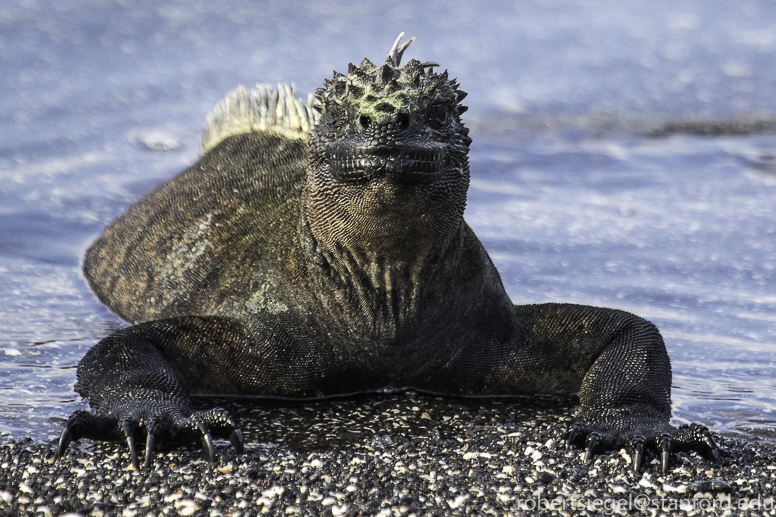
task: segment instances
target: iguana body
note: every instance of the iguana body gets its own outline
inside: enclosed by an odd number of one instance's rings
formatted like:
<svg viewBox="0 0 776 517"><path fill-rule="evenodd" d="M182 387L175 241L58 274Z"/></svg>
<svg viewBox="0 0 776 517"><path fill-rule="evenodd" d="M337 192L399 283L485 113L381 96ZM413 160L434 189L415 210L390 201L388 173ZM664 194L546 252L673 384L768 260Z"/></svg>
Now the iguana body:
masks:
<svg viewBox="0 0 776 517"><path fill-rule="evenodd" d="M404 387L438 393L475 396L580 392L583 419L571 430L570 443L587 437L589 456L598 447L632 441L638 470L645 445L662 449L664 470L672 447L699 447L715 455L717 447L700 425L677 431L669 425L671 369L662 339L655 326L636 316L612 309L556 304L513 306L484 248L463 219L468 183L468 132L460 120L464 95L447 77L414 60L398 66L405 46L396 42L386 63L379 68L367 61L336 76L317 92L320 121L307 104L265 90L234 95L211 120L204 142L205 154L199 162L152 192L111 225L87 254L84 270L100 300L135 326L113 333L89 351L79 366L77 388L97 413L75 412L62 434L60 454L72 438L127 439L135 462L134 439L146 432L146 464L157 439L188 439L199 435L212 456L211 434L230 437L239 450L243 440L234 420L223 410L192 411L189 394L313 397Z"/></svg>

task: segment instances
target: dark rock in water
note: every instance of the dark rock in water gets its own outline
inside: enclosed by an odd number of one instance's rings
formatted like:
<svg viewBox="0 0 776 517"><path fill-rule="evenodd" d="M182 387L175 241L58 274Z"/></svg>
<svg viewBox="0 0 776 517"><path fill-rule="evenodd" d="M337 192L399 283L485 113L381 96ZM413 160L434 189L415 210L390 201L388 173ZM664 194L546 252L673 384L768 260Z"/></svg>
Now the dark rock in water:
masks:
<svg viewBox="0 0 776 517"><path fill-rule="evenodd" d="M130 139L137 143L141 147L148 150L164 152L181 150L184 146L180 138L173 134L161 129L138 131L130 135Z"/></svg>

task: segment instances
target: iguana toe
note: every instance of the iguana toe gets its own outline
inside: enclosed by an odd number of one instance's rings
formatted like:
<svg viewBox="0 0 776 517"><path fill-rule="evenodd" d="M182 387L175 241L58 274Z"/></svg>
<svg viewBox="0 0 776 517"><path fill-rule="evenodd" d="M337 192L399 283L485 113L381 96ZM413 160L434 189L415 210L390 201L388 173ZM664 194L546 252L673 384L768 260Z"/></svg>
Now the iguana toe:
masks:
<svg viewBox="0 0 776 517"><path fill-rule="evenodd" d="M230 435L230 441L237 454L239 455L243 454L244 450L244 445L242 433L240 429L236 428Z"/></svg>
<svg viewBox="0 0 776 517"><path fill-rule="evenodd" d="M679 428L674 428L666 424L660 425L655 429L643 428L637 430L619 429L611 427L598 428L579 421L573 424L568 434L567 449L574 445L584 444L586 450L584 462L589 463L596 453L613 450L624 445L632 452L634 472L640 472L648 456L658 455L662 474L668 472L672 452L689 451L697 451L713 462L719 460L719 449L707 427L696 424L683 425Z"/></svg>
<svg viewBox="0 0 776 517"><path fill-rule="evenodd" d="M198 414L197 416L190 418L187 425L201 440L203 449L206 453L210 464L214 464L215 458L214 446L210 432L208 427Z"/></svg>
<svg viewBox="0 0 776 517"><path fill-rule="evenodd" d="M584 462L589 463L592 459L596 449L600 446L602 441L602 437L599 433L594 431L589 434L587 440L587 448L585 457Z"/></svg>
<svg viewBox="0 0 776 517"><path fill-rule="evenodd" d="M672 439L670 434L665 433L660 436L660 440L658 444L658 447L661 452L661 472L665 475L668 471L669 462L672 445Z"/></svg>
<svg viewBox="0 0 776 517"><path fill-rule="evenodd" d="M587 433L586 426L582 422L578 421L572 425L569 434L566 444L566 449L568 450L585 438Z"/></svg>
<svg viewBox="0 0 776 517"><path fill-rule="evenodd" d="M125 422L122 427L123 432L130 452L130 456L132 464L136 469L139 469L136 446L134 436L134 431L133 427L130 422Z"/></svg>
<svg viewBox="0 0 776 517"><path fill-rule="evenodd" d="M199 438L211 464L215 462L215 456L214 447L212 439L213 435L224 438L228 437L233 447L238 454L242 454L244 447L242 432L236 420L225 410L221 408L215 408L208 410L195 412L189 417L176 424Z"/></svg>
<svg viewBox="0 0 776 517"><path fill-rule="evenodd" d="M242 454L244 449L243 434L237 422L226 410L219 408L201 411L194 411L170 402L161 404L144 400L133 400L120 402L106 415L93 414L83 410L75 411L68 420L58 442L57 455L61 457L71 442L83 437L97 440L124 441L127 445L132 465L139 470L140 464L138 455L137 442L145 433L145 449L143 459L143 470L149 470L152 464L156 445L161 442L176 444L200 441L211 465L215 462L216 457L213 437L228 438L237 454Z"/></svg>
<svg viewBox="0 0 776 517"><path fill-rule="evenodd" d="M643 463L644 455L645 451L646 439L643 435L635 435L632 439L633 447L634 451L633 460L633 468L634 472L639 472Z"/></svg>
<svg viewBox="0 0 776 517"><path fill-rule="evenodd" d="M143 469L147 471L150 469L151 464L156 440L155 435L151 432L147 433L146 441L145 456Z"/></svg>
<svg viewBox="0 0 776 517"><path fill-rule="evenodd" d="M712 461L718 461L719 457L719 449L707 427L699 424L692 423L680 426L673 438L674 449L683 451L696 450L701 453L708 459Z"/></svg>
<svg viewBox="0 0 776 517"><path fill-rule="evenodd" d="M117 438L115 430L116 423L116 419L108 416L102 416L93 414L85 410L76 410L69 418L65 424L58 443L57 450L57 456L61 457L64 453L72 441L77 440L83 437L96 439L109 440Z"/></svg>

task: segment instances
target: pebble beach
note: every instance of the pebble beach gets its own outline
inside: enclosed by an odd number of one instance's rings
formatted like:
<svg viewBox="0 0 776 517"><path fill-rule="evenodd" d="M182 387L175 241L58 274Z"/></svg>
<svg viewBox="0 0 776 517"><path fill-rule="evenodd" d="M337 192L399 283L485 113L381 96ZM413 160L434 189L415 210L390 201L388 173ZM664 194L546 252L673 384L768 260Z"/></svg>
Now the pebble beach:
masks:
<svg viewBox="0 0 776 517"><path fill-rule="evenodd" d="M663 476L654 457L639 474L633 473L628 450L604 452L585 465L583 450L565 448L566 431L573 420L574 398L535 397L504 400L462 400L401 393L388 395L299 403L262 402L255 404L221 403L240 417L246 437L245 454L237 456L226 441L217 441L218 459L211 467L197 447L158 451L150 472L133 469L125 444L84 441L74 443L61 459L55 456L55 444L24 440L0 441L0 515L123 515L387 515L624 515L645 512L657 515L775 515L776 451L768 441L716 436L723 452L715 464L695 454L673 454L670 471Z"/></svg>
<svg viewBox="0 0 776 517"><path fill-rule="evenodd" d="M0 469L0 516L289 515L776 515L776 177L776 51L776 2L707 0L604 0L376 3L345 0L245 1L4 0L0 5ZM672 363L675 424L694 421L710 426L722 451L716 463L692 453L673 454L667 475L652 456L634 474L630 450L603 451L587 464L584 451L564 446L579 400L549 397L467 400L398 392L312 402L202 400L202 407L223 406L240 419L247 446L238 456L226 441L217 441L217 461L210 465L198 444L172 449L160 444L149 472L133 469L125 443L75 442L57 459L55 437L71 412L88 406L73 392L76 365L92 345L125 323L99 303L80 271L83 254L107 225L154 188L198 160L201 127L209 111L235 87L294 80L302 97L365 56L379 62L400 30L418 38L405 56L441 63L468 93L466 121L475 139L471 154L472 180L465 218L488 250L514 303L566 302L618 308L644 316L661 328Z"/></svg>

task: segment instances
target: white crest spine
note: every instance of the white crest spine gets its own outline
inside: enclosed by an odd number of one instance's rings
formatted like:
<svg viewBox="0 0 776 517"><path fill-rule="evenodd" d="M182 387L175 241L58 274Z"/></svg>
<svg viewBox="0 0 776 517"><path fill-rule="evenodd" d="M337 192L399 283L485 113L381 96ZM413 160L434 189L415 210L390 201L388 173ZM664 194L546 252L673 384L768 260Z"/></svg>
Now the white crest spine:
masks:
<svg viewBox="0 0 776 517"><path fill-rule="evenodd" d="M227 138L234 135L257 131L281 134L291 139L307 139L311 128L318 122L320 115L313 107L315 99L311 93L306 100L296 98L296 89L294 84L280 83L275 91L269 84L257 84L255 88L249 91L243 86L239 87L218 103L207 117L201 141L201 154L206 153Z"/></svg>

